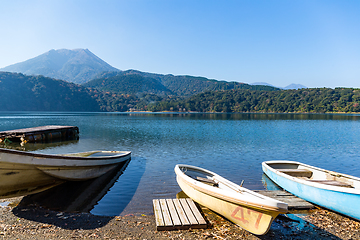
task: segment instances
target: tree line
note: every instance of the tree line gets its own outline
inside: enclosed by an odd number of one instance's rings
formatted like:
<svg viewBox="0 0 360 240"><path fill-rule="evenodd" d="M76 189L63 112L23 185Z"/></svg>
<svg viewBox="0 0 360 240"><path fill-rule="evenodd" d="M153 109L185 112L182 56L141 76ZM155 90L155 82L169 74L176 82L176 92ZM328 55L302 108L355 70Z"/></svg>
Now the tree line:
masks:
<svg viewBox="0 0 360 240"><path fill-rule="evenodd" d="M186 99L180 100L165 100L158 102L149 104L146 110L153 111L184 111L207 112L248 112L281 113L325 113L346 112L344 113L360 112L360 89L346 88L314 88L310 89L287 90L275 91L238 90L218 91L210 91L198 94Z"/></svg>

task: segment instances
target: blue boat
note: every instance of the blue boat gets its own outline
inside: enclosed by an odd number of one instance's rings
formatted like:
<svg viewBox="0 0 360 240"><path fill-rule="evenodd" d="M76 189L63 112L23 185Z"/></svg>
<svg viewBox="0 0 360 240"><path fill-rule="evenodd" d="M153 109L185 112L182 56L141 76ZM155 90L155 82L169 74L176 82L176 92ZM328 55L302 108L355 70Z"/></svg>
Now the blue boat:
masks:
<svg viewBox="0 0 360 240"><path fill-rule="evenodd" d="M278 160L274 161L267 161L262 163L262 169L267 176L278 185L287 191L303 199L318 205L345 215L355 219L360 220L360 178L348 175L326 170L308 165L299 162L289 161Z"/></svg>

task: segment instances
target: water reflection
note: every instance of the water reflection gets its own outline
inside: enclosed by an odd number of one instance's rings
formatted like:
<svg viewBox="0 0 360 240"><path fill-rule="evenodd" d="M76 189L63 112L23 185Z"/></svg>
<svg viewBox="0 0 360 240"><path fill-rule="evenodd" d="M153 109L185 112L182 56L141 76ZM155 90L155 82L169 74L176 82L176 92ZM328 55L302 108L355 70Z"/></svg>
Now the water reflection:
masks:
<svg viewBox="0 0 360 240"><path fill-rule="evenodd" d="M262 182L266 190L283 190L283 189L270 179L266 174L262 174Z"/></svg>
<svg viewBox="0 0 360 240"><path fill-rule="evenodd" d="M130 159L111 171L95 179L84 181L75 182L69 181L48 190L36 194L25 196L19 204L20 207L28 206L34 204L49 209L65 212L90 212L94 207L104 196L114 184L117 180L122 181L119 178L124 172L130 161Z"/></svg>
<svg viewBox="0 0 360 240"><path fill-rule="evenodd" d="M132 214L136 213L140 213L142 204L147 203L148 200L146 194L140 194L140 199L134 202L133 202L137 197L139 188L141 184L141 180L150 181L144 175L146 167L146 159L138 157L132 157L132 159L124 174L120 176L113 186L109 190L103 198L96 203L90 213L94 215L109 216ZM152 191L151 187L148 191Z"/></svg>

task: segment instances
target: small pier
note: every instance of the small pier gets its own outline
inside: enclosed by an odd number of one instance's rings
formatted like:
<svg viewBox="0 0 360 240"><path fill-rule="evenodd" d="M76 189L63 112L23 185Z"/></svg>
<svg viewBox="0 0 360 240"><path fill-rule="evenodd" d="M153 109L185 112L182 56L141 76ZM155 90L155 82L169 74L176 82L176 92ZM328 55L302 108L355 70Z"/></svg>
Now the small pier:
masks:
<svg viewBox="0 0 360 240"><path fill-rule="evenodd" d="M307 210L312 209L316 206L286 191L282 190L261 190L259 191L254 191L258 193L286 203L288 204L288 208L290 211L297 210Z"/></svg>
<svg viewBox="0 0 360 240"><path fill-rule="evenodd" d="M207 224L194 202L189 198L182 198L178 199L153 199L154 214L155 214L157 230L159 231L164 230L183 230L191 228L193 229L206 228Z"/></svg>
<svg viewBox="0 0 360 240"><path fill-rule="evenodd" d="M75 126L62 126L51 125L47 126L43 126L6 131L0 132L0 143L9 140L13 142L40 142L58 140L67 140L74 139L78 138L79 132L79 128Z"/></svg>

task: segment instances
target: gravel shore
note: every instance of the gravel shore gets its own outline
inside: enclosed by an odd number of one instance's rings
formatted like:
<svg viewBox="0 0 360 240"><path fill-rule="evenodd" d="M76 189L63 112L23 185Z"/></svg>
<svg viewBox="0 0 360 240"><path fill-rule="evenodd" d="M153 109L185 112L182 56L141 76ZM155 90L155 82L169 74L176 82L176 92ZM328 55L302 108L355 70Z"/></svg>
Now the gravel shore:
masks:
<svg viewBox="0 0 360 240"><path fill-rule="evenodd" d="M201 208L208 222L208 228L197 230L165 231L156 231L155 220L153 215L148 216L142 215L133 215L110 217L96 216L86 213L69 213L53 211L32 205L28 206L21 206L20 202L22 198L0 199L0 239L74 239L78 238L93 239L212 239L360 239L360 224L359 222L323 209L317 209L305 214L298 214L280 215L273 223L269 232L263 236L257 236L250 233L222 218L205 208Z"/></svg>

